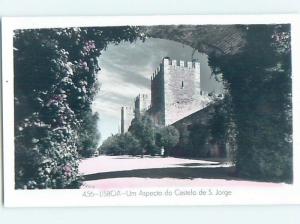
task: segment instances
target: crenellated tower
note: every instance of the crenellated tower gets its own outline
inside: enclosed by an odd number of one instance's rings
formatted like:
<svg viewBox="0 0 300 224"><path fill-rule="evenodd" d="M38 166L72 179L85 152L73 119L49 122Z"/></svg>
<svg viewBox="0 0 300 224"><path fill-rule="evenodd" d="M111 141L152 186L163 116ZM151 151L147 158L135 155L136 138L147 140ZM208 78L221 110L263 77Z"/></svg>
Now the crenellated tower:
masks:
<svg viewBox="0 0 300 224"><path fill-rule="evenodd" d="M204 94L200 87L200 62L194 61L191 62L172 60L168 57L165 57L153 74L151 78L151 107L149 111L155 122L160 125L166 126L171 124L207 106L210 101L211 101L207 94Z"/></svg>
<svg viewBox="0 0 300 224"><path fill-rule="evenodd" d="M191 62L172 60L168 57L164 57L157 69L156 69L151 77L151 97L146 94L140 94L135 98L134 107L121 107L121 133L125 133L128 129L133 118L145 113L151 116L156 125L161 126L168 126L208 106L212 99L209 95L200 89L200 62L194 61Z"/></svg>
<svg viewBox="0 0 300 224"><path fill-rule="evenodd" d="M135 117L140 116L138 115L143 114L148 110L149 110L151 102L151 97L147 94L140 94L135 98L134 105L134 111Z"/></svg>

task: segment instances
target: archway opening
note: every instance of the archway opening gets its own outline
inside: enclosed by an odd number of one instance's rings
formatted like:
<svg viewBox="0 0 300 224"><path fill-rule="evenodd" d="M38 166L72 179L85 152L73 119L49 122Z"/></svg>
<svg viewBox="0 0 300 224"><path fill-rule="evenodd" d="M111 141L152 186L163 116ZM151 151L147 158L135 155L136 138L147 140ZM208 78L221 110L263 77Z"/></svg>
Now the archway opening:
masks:
<svg viewBox="0 0 300 224"><path fill-rule="evenodd" d="M164 57L169 56L172 60L192 61L200 61L200 88L203 92L219 94L224 93L224 88L222 80L218 80L212 75L212 71L208 64L208 57L205 53L200 53L191 47L175 41L165 39L153 38L149 38L144 41L138 40L132 43L126 42L122 42L117 45L113 44L109 44L99 59L101 70L98 74L98 78L101 88L94 101L93 106L93 110L99 113L100 119L98 123L101 136L101 140L100 144L111 135L119 133L121 129L120 118L121 107L133 107L135 97L141 94L146 94L151 95L151 77L161 62ZM182 82L179 84L182 86Z"/></svg>

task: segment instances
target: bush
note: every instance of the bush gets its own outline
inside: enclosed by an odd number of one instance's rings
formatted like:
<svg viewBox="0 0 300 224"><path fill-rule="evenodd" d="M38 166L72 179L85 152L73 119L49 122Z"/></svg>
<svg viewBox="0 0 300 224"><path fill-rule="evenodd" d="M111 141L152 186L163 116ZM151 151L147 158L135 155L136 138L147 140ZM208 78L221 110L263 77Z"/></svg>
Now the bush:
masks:
<svg viewBox="0 0 300 224"><path fill-rule="evenodd" d="M86 112L83 118L83 121L81 126L81 130L79 133L79 137L77 147L78 147L78 151L81 156L85 158L92 157L96 155L98 144L99 144L100 134L98 130L98 125L97 125L99 117L98 113L93 114L91 110L87 112Z"/></svg>
<svg viewBox="0 0 300 224"><path fill-rule="evenodd" d="M100 69L98 62L99 57L109 42L118 43L122 41L134 41L138 36L138 27L107 27L97 28L90 27L84 28L38 29L14 30L14 72L15 126L15 187L31 189L40 188L65 188L76 187L80 185L81 179L78 174L78 166L80 158L79 152L84 156L90 156L97 140L97 134L92 123L97 119L91 112L91 105L98 90L97 79L97 74ZM91 134L91 141L87 138ZM91 127L91 129L84 128Z"/></svg>
<svg viewBox="0 0 300 224"><path fill-rule="evenodd" d="M138 116L134 118L129 128L129 132L137 139L139 140L141 147L141 154L143 157L144 153L149 154L154 154L157 150L157 148L155 144L155 134L157 129L154 125L154 123L151 118L147 115L142 115L144 116Z"/></svg>
<svg viewBox="0 0 300 224"><path fill-rule="evenodd" d="M159 130L156 136L156 144L161 147L164 147L165 151L165 155L169 155L170 154L169 150L175 146L179 142L179 138L180 136L178 131L175 127L171 126L167 126Z"/></svg>
<svg viewBox="0 0 300 224"><path fill-rule="evenodd" d="M209 128L206 126L199 124L195 124L190 127L190 137L191 145L190 156L197 157L208 157L209 155L209 148L208 146L210 138Z"/></svg>
<svg viewBox="0 0 300 224"><path fill-rule="evenodd" d="M128 133L114 135L106 139L103 143L100 148L100 152L107 155L133 155L133 156L141 154L141 147L139 142L131 133L127 132Z"/></svg>
<svg viewBox="0 0 300 224"><path fill-rule="evenodd" d="M164 146L166 150L169 150L177 144L179 140L179 134L178 130L174 127L170 126L162 128L155 127L153 122L149 116L143 115L144 116L139 116L133 119L132 123L127 133L114 135L106 139L100 147L100 152L107 155L139 155L143 156L144 154L153 155L160 154L160 147Z"/></svg>

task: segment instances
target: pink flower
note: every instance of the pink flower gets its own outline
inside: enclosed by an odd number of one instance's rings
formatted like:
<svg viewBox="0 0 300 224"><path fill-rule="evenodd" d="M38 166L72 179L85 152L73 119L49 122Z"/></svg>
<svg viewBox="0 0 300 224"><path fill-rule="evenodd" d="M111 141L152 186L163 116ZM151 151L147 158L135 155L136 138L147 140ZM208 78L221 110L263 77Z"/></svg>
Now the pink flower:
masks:
<svg viewBox="0 0 300 224"><path fill-rule="evenodd" d="M63 169L64 169L64 171L68 173L71 172L72 172L72 167L69 165L65 165Z"/></svg>

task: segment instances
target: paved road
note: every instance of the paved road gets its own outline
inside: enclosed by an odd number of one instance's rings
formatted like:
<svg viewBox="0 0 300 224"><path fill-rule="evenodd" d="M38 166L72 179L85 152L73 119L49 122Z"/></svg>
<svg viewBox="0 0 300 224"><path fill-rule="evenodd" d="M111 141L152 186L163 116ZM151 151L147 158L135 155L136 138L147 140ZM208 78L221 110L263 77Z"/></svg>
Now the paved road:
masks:
<svg viewBox="0 0 300 224"><path fill-rule="evenodd" d="M225 161L207 160L188 159L168 157L167 158L155 157L146 157L142 158L138 157L122 156L98 156L100 157L91 158L83 160L80 165L79 170L85 179L83 188L96 188L103 189L153 187L232 187L236 186L259 187L275 187L280 186L283 184L273 183L257 182L238 179L232 175L233 168L231 164Z"/></svg>

